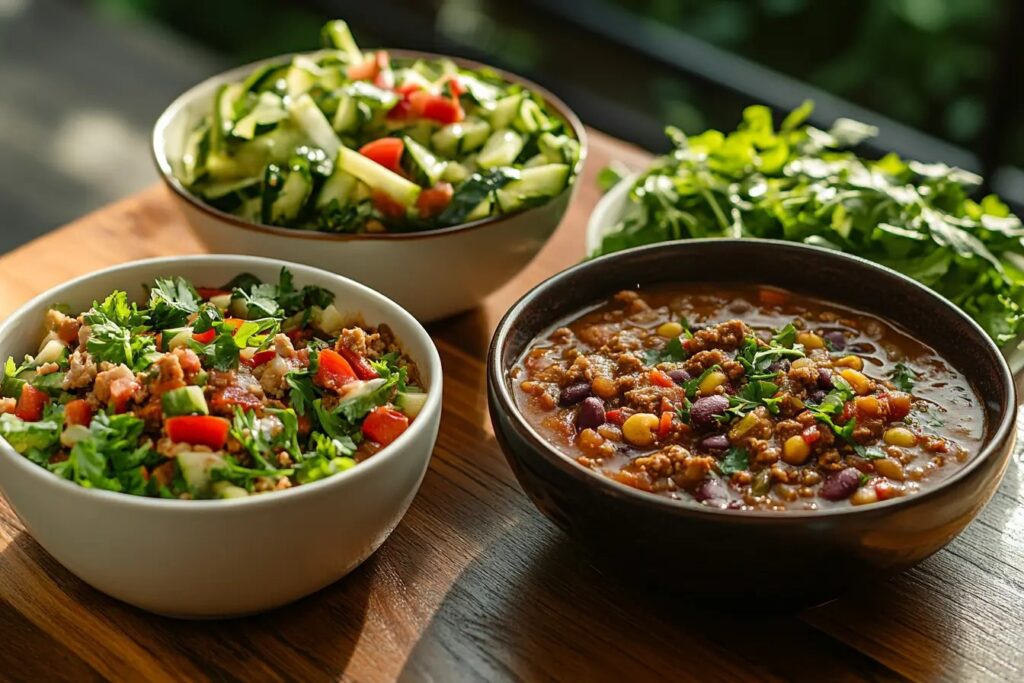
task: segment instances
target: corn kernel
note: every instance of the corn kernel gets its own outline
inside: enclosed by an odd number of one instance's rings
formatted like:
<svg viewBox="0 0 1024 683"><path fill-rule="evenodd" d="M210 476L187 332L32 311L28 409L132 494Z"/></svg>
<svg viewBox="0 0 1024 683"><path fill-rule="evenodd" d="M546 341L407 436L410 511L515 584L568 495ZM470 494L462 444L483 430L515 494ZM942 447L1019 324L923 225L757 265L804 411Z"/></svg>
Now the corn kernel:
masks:
<svg viewBox="0 0 1024 683"><path fill-rule="evenodd" d="M893 458L885 458L874 461L874 466L877 473L892 480L900 481L904 480L904 471L902 463Z"/></svg>
<svg viewBox="0 0 1024 683"><path fill-rule="evenodd" d="M618 387L615 381L607 377L599 376L594 379L591 384L592 391L599 397L607 400L616 397L618 393Z"/></svg>
<svg viewBox="0 0 1024 683"><path fill-rule="evenodd" d="M790 465L800 465L806 462L810 454L810 447L800 435L795 435L788 438L783 445L783 460Z"/></svg>
<svg viewBox="0 0 1024 683"><path fill-rule="evenodd" d="M915 446L917 442L917 438L910 430L903 427L894 427L885 431L883 435L883 440L890 445L904 447L911 447Z"/></svg>
<svg viewBox="0 0 1024 683"><path fill-rule="evenodd" d="M870 417L874 417L879 415L881 407L877 397L868 395L870 396L858 396L854 402L858 413L864 416Z"/></svg>
<svg viewBox="0 0 1024 683"><path fill-rule="evenodd" d="M683 326L678 322L666 322L657 327L657 334L662 337L667 338L672 338L680 336L683 332Z"/></svg>
<svg viewBox="0 0 1024 683"><path fill-rule="evenodd" d="M845 368L838 373L850 384L855 393L860 395L867 394L871 388L871 381L859 371L848 368Z"/></svg>
<svg viewBox="0 0 1024 683"><path fill-rule="evenodd" d="M860 357L853 355L848 355L834 361L834 365L853 369L859 371L863 369L863 361Z"/></svg>
<svg viewBox="0 0 1024 683"><path fill-rule="evenodd" d="M810 350L825 348L825 343L822 337L812 332L803 331L796 334L796 342L804 346L804 348Z"/></svg>
<svg viewBox="0 0 1024 683"><path fill-rule="evenodd" d="M698 391L703 395L707 395L711 393L719 386L723 385L728 381L728 377L722 372L718 371L714 371L707 374L698 386Z"/></svg>
<svg viewBox="0 0 1024 683"><path fill-rule="evenodd" d="M655 440L655 433L659 424L659 417L650 413L636 413L627 418L622 426L622 430L625 440L634 445L643 447L652 445Z"/></svg>
<svg viewBox="0 0 1024 683"><path fill-rule="evenodd" d="M878 498L874 486L866 485L857 489L850 498L850 502L854 505L862 505L877 502Z"/></svg>

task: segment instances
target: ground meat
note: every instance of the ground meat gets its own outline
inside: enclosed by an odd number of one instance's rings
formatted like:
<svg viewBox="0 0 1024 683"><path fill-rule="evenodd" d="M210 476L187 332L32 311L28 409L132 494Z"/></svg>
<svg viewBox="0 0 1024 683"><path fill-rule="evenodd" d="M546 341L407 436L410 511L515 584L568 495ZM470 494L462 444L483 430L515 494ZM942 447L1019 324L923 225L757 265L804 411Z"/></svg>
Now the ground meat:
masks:
<svg viewBox="0 0 1024 683"><path fill-rule="evenodd" d="M711 349L736 350L742 345L747 337L752 335L752 331L746 324L739 320L731 320L710 327L701 329L695 332L692 338L686 341L685 346L691 353Z"/></svg>
<svg viewBox="0 0 1024 683"><path fill-rule="evenodd" d="M336 344L337 349L345 348L365 358L376 358L384 354L385 345L378 332L370 333L359 327L342 329Z"/></svg>
<svg viewBox="0 0 1024 683"><path fill-rule="evenodd" d="M40 365L36 370L37 374L41 376L51 374L59 370L59 365L54 362L48 362Z"/></svg>
<svg viewBox="0 0 1024 683"><path fill-rule="evenodd" d="M89 387L95 380L97 376L97 367L89 353L80 347L73 352L69 359L69 369L64 378L62 388L67 391Z"/></svg>
<svg viewBox="0 0 1024 683"><path fill-rule="evenodd" d="M114 366L104 362L102 371L97 373L93 390L96 398L103 404L108 403L111 399L111 385L118 380L135 381L135 375L126 365L122 364Z"/></svg>
<svg viewBox="0 0 1024 683"><path fill-rule="evenodd" d="M683 363L683 369L692 377L698 377L703 371L716 365L723 366L727 363L733 363L724 352L718 349L700 351L694 354Z"/></svg>
<svg viewBox="0 0 1024 683"><path fill-rule="evenodd" d="M286 378L287 374L298 368L298 364L295 359L289 360L276 355L272 360L257 368L254 372L265 394L279 398L283 397L289 388Z"/></svg>
<svg viewBox="0 0 1024 683"><path fill-rule="evenodd" d="M710 456L694 455L680 445L670 445L653 453L635 458L626 468L638 473L644 473L655 483L661 479L670 479L678 488L691 488L701 482L716 463L716 459Z"/></svg>
<svg viewBox="0 0 1024 683"><path fill-rule="evenodd" d="M250 410L256 410L264 407L264 391L258 380L242 368L236 370L222 371L210 370L207 389L209 407L212 414L232 417L235 405Z"/></svg>
<svg viewBox="0 0 1024 683"><path fill-rule="evenodd" d="M196 374L202 370L201 362L196 353L188 348L176 348L171 353L177 358L178 362L182 369L186 381L190 383Z"/></svg>
<svg viewBox="0 0 1024 683"><path fill-rule="evenodd" d="M16 399L8 397L0 397L0 414L9 413L15 413L17 403Z"/></svg>
<svg viewBox="0 0 1024 683"><path fill-rule="evenodd" d="M274 347L277 355L283 358L292 358L296 357L296 352L290 339L286 335L278 333L273 339Z"/></svg>
<svg viewBox="0 0 1024 683"><path fill-rule="evenodd" d="M613 297L614 301L621 305L628 314L633 314L649 310L650 308L649 304L641 298L641 297L636 291L628 290L622 290Z"/></svg>
<svg viewBox="0 0 1024 683"><path fill-rule="evenodd" d="M685 390L678 386L664 387L653 385L647 385L627 391L623 397L624 401L623 405L632 409L636 412L655 413L662 412L663 401L667 401L673 405L681 405L685 396Z"/></svg>
<svg viewBox="0 0 1024 683"><path fill-rule="evenodd" d="M168 353L159 357L154 364L155 375L148 384L149 390L154 399L158 399L163 393L186 386L185 377L179 356L172 353Z"/></svg>
<svg viewBox="0 0 1024 683"><path fill-rule="evenodd" d="M51 309L47 311L45 322L46 329L56 333L59 339L66 345L70 345L78 341L81 325L79 321L55 309Z"/></svg>

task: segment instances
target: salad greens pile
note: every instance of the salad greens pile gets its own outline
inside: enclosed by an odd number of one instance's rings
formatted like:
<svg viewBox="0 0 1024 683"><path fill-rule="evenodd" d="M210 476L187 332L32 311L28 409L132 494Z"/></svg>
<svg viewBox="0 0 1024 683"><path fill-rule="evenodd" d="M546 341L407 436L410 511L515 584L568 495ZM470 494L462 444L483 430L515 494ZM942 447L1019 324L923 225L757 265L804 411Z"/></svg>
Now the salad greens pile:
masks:
<svg viewBox="0 0 1024 683"><path fill-rule="evenodd" d="M317 286L296 287L291 273L283 267L275 284L244 273L218 288L197 288L183 277L159 278L151 285L145 304L131 303L125 291L115 291L75 319L57 307L47 317L48 331L37 354L6 361L0 386L0 436L29 460L83 487L165 498L233 498L308 483L345 470L399 436L422 409L427 396L415 383L415 366L397 351L381 354L355 350L339 340L346 332L360 338L373 333L347 320L333 305L334 294Z"/></svg>
<svg viewBox="0 0 1024 683"><path fill-rule="evenodd" d="M544 202L561 193L578 173L581 147L570 126L538 95L488 69L464 69L449 60L392 58L387 51L362 52L344 21L331 21L322 30L324 49L262 64L241 80L218 88L209 111L189 134L182 160L174 171L184 185L210 205L257 223L327 232L367 232L427 230L510 213Z"/></svg>
<svg viewBox="0 0 1024 683"><path fill-rule="evenodd" d="M666 129L675 149L657 160L638 178L629 193L629 207L622 221L607 233L594 256L663 241L705 237L768 238L796 241L856 254L895 269L935 289L967 312L1000 344L1024 333L1024 226L995 195L971 199L982 178L955 167L905 160L891 153L875 161L861 157L848 149L878 133L872 126L840 118L828 132L805 124L814 106L809 101L789 114L776 131L768 107L748 106L736 131L725 133L713 129L691 137L674 128ZM613 183L613 170L602 174L603 185Z"/></svg>

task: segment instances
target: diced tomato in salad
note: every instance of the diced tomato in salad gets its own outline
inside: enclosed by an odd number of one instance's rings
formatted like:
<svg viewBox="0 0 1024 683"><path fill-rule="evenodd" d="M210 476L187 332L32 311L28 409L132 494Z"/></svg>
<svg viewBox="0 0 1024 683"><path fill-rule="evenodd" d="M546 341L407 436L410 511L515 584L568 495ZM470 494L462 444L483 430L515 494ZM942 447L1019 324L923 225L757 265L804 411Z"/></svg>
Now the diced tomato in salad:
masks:
<svg viewBox="0 0 1024 683"><path fill-rule="evenodd" d="M420 217L424 219L432 218L443 212L451 202L454 192L453 186L449 183L445 182L441 182L433 187L421 190L417 200L417 209Z"/></svg>
<svg viewBox="0 0 1024 683"><path fill-rule="evenodd" d="M168 418L165 422L165 427L169 438L176 443L183 443L206 446L213 450L219 450L223 448L226 442L230 424L226 419L214 416L194 415L190 416L180 416Z"/></svg>
<svg viewBox="0 0 1024 683"><path fill-rule="evenodd" d="M364 381L374 379L379 377L379 373L374 368L367 359L346 347L339 347L338 352L349 364L359 379Z"/></svg>
<svg viewBox="0 0 1024 683"><path fill-rule="evenodd" d="M329 349L325 349L320 352L317 372L314 378L314 383L324 388L339 392L347 385L359 379L348 361L337 352Z"/></svg>
<svg viewBox="0 0 1024 683"><path fill-rule="evenodd" d="M15 412L15 416L27 422L35 422L42 419L45 407L50 401L49 395L45 392L29 384L25 384L22 388L20 396L17 401Z"/></svg>
<svg viewBox="0 0 1024 683"><path fill-rule="evenodd" d="M404 142L398 137L384 137L365 144L359 149L359 153L380 165L397 173L401 171L400 163L404 148Z"/></svg>
<svg viewBox="0 0 1024 683"><path fill-rule="evenodd" d="M75 425L88 426L91 422L93 415L93 411L89 403L84 399L74 399L66 404L64 410L65 423L68 425Z"/></svg>
<svg viewBox="0 0 1024 683"><path fill-rule="evenodd" d="M403 433L409 426L409 420L407 416L396 410L384 406L380 406L371 412L365 419L362 426L362 433L366 438L383 446L389 445Z"/></svg>

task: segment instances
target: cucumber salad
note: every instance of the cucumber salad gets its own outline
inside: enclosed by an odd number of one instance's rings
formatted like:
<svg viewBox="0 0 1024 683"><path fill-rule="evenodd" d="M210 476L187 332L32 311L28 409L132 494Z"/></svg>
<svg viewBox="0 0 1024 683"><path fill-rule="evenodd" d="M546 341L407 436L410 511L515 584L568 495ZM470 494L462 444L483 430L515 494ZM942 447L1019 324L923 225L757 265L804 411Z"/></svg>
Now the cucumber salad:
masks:
<svg viewBox="0 0 1024 683"><path fill-rule="evenodd" d="M580 145L571 128L541 97L486 70L462 69L448 59L404 59L382 51L360 51L344 21L330 21L322 30L324 50L261 64L242 81L220 86L208 113L190 133L176 175L190 191L211 206L255 223L333 233L422 231L514 212L549 201L573 182L580 163Z"/></svg>
<svg viewBox="0 0 1024 683"><path fill-rule="evenodd" d="M186 499L243 497L305 484L351 468L396 440L416 418L426 401L416 365L404 354L387 325L370 327L340 314L329 291L316 287L296 288L289 270L282 269L278 283L264 283L245 273L218 288L197 287L180 277L155 280L145 304L132 303L124 291L116 291L78 315L58 306L47 311L45 332L36 355L7 359L0 389L0 436L29 460L82 486L145 496Z"/></svg>

